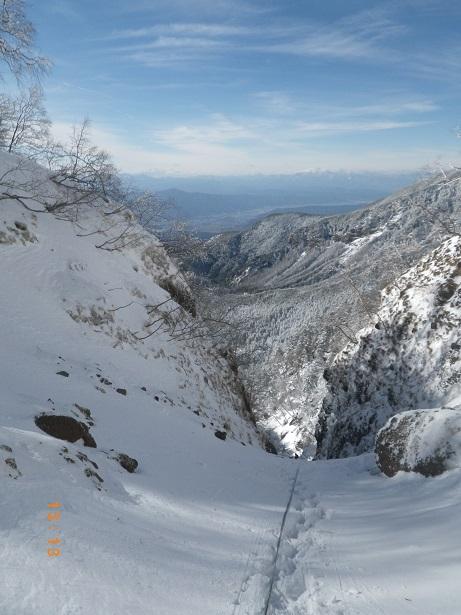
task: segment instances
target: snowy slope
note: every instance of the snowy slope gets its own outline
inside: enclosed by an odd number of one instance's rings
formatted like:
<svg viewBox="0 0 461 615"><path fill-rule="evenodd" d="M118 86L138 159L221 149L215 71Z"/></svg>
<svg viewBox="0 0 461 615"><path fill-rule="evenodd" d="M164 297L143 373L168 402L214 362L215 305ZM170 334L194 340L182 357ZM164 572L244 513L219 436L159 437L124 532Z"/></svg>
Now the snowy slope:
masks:
<svg viewBox="0 0 461 615"><path fill-rule="evenodd" d="M111 216L109 226L98 207L82 209L74 223L45 213L32 213L15 201L1 201L0 230L0 277L1 283L0 326L1 351L0 358L0 465L4 509L1 525L4 561L24 572L1 577L0 613L40 613L59 603L62 612L74 612L72 593L45 593L35 602L46 572L73 576L77 588L85 571L80 568L84 560L90 580L100 568L99 583L113 582L115 561L126 560L117 573L121 584L133 565L142 578L155 570L151 541L138 559L135 552L145 532L150 533L155 528L149 512L158 504L161 511L155 521L158 540L193 515L200 526L202 502L232 498L232 481L241 469L232 468L226 487L228 494L221 496L220 475L226 476L226 451L231 450L236 461L245 445L260 447L262 438L255 428L234 372L203 338L173 340L172 325L143 340L153 328L145 324L165 314L172 322L180 313L183 325L194 318L177 305L161 286L181 285L178 273L156 239L133 226L135 240L121 250L109 251L94 247L117 236L128 222L124 215ZM72 417L88 426L98 448L87 448L81 440L74 444L48 436L35 425L35 418L43 413ZM63 524L65 564L46 559L47 539L52 537L45 522L48 502L61 501L66 512ZM136 474L128 474L114 458L122 452L140 463ZM32 179L39 178L42 193L52 194L55 187L44 179L42 170L28 167ZM181 497L164 506L172 479ZM122 525L132 526L134 538L119 538ZM216 519L215 531L232 525L232 513L229 520ZM2 155L3 168L16 164L15 158ZM149 317L145 306L163 304ZM190 527L192 544L202 541ZM204 476L201 494L196 474ZM206 479L211 464L215 481ZM100 613L116 612L101 605ZM168 549L181 549L182 540ZM30 585L41 567L45 571ZM143 557L152 568L144 571ZM152 485L159 485L159 493L152 493ZM257 460L267 454L254 451ZM87 557L94 550L93 566ZM139 604L146 604L146 597L139 597ZM191 504L183 511L183 500ZM161 530L163 517L169 522Z"/></svg>
<svg viewBox="0 0 461 615"><path fill-rule="evenodd" d="M336 615L458 615L460 596L458 585L461 546L458 529L461 497L459 469L433 480L401 474L390 480L378 474L372 457L307 463L269 455L259 445L260 437L248 417L235 374L204 340L178 341L167 327L142 342L133 332L145 330L146 304L168 299L167 293L156 283L177 273L154 238L147 236L120 251L108 252L94 247L107 236L90 234L102 224L94 209L80 216L76 224L44 214L33 215L16 203L2 201L0 221L0 477L2 492L0 515L0 615L220 615L299 615L309 613ZM62 441L40 431L33 419L41 413L73 417L87 425L97 447ZM128 473L116 460L117 453L125 453L140 462L136 472ZM276 557L281 524L297 469L299 474ZM47 556L48 539L60 538L60 556ZM225 442L214 436L215 430L228 433ZM48 521L49 511L59 511L60 517ZM59 509L49 509L48 504L58 501Z"/></svg>
<svg viewBox="0 0 461 615"><path fill-rule="evenodd" d="M277 576L269 613L275 615L459 615L461 596L459 577L461 570L461 542L459 528L461 474L457 469L434 479L427 479L415 474L401 473L391 479L377 475L372 454L354 458L314 462L303 464L286 527L285 538L281 545ZM243 612L255 614L262 612L255 609Z"/></svg>
<svg viewBox="0 0 461 615"><path fill-rule="evenodd" d="M375 324L362 330L357 344L351 343L336 357L334 364L326 373L328 388L323 404L319 434L319 455L329 457L348 456L372 450L376 433L391 416L405 410L459 405L461 401L461 340L460 336L461 318L461 238L456 236L449 239L383 291L382 304L375 318Z"/></svg>

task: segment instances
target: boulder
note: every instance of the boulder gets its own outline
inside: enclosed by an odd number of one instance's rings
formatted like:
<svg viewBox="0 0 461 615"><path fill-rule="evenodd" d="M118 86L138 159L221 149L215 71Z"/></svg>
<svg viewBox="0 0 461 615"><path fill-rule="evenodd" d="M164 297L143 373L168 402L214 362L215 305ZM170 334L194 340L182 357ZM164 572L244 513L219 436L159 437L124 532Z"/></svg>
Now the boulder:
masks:
<svg viewBox="0 0 461 615"><path fill-rule="evenodd" d="M448 470L461 465L461 407L456 408L440 408L425 410L412 410L398 414L391 418L377 434L375 449L377 465L384 474L391 477L400 471L409 472L416 472L426 476L437 476Z"/></svg>
<svg viewBox="0 0 461 615"><path fill-rule="evenodd" d="M108 454L110 459L116 460L120 465L123 468L130 473L134 473L138 467L138 461L125 453L117 452L112 449Z"/></svg>
<svg viewBox="0 0 461 615"><path fill-rule="evenodd" d="M43 414L35 417L35 424L44 432L56 438L73 443L82 439L85 446L89 447L96 448L96 443L89 431L89 428L83 423L78 421L72 417L60 415L49 415Z"/></svg>

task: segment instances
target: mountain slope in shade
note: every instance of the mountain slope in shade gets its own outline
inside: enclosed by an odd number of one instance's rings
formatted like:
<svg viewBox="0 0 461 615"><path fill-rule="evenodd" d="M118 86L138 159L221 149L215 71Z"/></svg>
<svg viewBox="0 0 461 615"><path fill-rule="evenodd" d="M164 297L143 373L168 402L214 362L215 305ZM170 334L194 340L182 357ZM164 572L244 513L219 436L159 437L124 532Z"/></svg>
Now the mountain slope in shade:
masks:
<svg viewBox="0 0 461 615"><path fill-rule="evenodd" d="M451 407L461 404L461 238L456 236L449 239L383 291L381 306L375 318L375 324L363 330L358 343L349 345L337 356L333 365L325 375L328 386L322 409L318 438L319 446L318 455L324 457L339 457L359 454L372 449L376 433L390 417L402 411L420 408Z"/></svg>

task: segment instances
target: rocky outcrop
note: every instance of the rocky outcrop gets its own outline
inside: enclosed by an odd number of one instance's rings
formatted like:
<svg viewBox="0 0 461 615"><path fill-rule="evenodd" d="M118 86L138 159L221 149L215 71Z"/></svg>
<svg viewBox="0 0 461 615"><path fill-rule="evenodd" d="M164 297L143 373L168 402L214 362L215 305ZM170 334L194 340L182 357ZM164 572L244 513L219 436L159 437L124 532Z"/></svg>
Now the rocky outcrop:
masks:
<svg viewBox="0 0 461 615"><path fill-rule="evenodd" d="M135 459L124 453L117 453L114 459L116 459L122 468L124 468L127 472L131 473L135 472L138 466L138 461Z"/></svg>
<svg viewBox="0 0 461 615"><path fill-rule="evenodd" d="M427 477L439 475L447 470L460 465L461 461L461 409L443 408L428 410L417 410L405 412L391 418L387 423L378 433L375 446L376 460L381 471L388 476L393 476L399 471L420 473Z"/></svg>

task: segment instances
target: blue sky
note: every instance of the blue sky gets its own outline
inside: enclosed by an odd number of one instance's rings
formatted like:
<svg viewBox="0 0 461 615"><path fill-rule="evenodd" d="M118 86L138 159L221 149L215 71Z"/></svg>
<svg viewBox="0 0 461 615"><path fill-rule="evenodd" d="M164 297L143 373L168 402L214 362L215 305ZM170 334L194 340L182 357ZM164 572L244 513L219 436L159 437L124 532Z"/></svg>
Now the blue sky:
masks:
<svg viewBox="0 0 461 615"><path fill-rule="evenodd" d="M47 104L58 134L65 133L70 125L88 115L92 120L95 140L111 151L122 170L163 175L291 173L316 169L382 170L387 171L415 169L428 164L458 162L461 148L455 133L461 121L461 35L461 4L452 0L403 0L371 3L355 0L92 0L37 0L28 3L28 12L37 29L39 48L54 61L53 74L44 81Z"/></svg>

